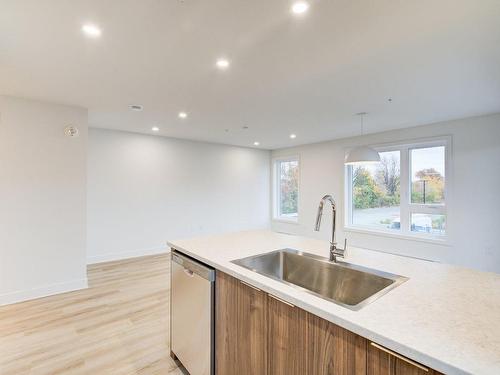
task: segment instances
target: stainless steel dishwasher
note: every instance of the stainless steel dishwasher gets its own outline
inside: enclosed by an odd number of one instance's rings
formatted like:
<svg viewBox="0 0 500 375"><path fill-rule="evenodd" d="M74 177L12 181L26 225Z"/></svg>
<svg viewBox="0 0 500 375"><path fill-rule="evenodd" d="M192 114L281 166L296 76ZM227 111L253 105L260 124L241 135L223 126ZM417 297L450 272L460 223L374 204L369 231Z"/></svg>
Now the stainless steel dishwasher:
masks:
<svg viewBox="0 0 500 375"><path fill-rule="evenodd" d="M184 255L174 250L171 255L171 356L180 362L191 375L214 375L214 303L215 281L215 270Z"/></svg>

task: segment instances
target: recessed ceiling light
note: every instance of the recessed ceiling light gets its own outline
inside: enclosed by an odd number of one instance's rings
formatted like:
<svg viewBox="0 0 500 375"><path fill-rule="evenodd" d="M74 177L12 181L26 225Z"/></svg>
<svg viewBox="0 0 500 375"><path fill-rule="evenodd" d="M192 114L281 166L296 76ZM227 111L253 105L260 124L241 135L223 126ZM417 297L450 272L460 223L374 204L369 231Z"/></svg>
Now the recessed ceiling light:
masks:
<svg viewBox="0 0 500 375"><path fill-rule="evenodd" d="M82 27L82 32L87 36L92 38L96 38L100 37L102 33L100 28L93 24L84 24Z"/></svg>
<svg viewBox="0 0 500 375"><path fill-rule="evenodd" d="M290 136L288 136L292 139L295 139L297 137L296 134L290 134Z"/></svg>
<svg viewBox="0 0 500 375"><path fill-rule="evenodd" d="M255 143L254 141L254 146L259 146L260 144L260 142L256 141Z"/></svg>
<svg viewBox="0 0 500 375"><path fill-rule="evenodd" d="M220 58L216 61L216 65L219 69L223 70L228 68L230 64L228 60L224 58Z"/></svg>
<svg viewBox="0 0 500 375"><path fill-rule="evenodd" d="M143 111L143 106L141 105L130 105L129 108L134 111Z"/></svg>
<svg viewBox="0 0 500 375"><path fill-rule="evenodd" d="M309 4L307 2L303 1L298 1L293 4L291 9L292 13L297 14L302 14L306 12L309 8Z"/></svg>
<svg viewBox="0 0 500 375"><path fill-rule="evenodd" d="M151 130L155 132L158 132L160 130L159 127L154 126L154 128L153 126Z"/></svg>
<svg viewBox="0 0 500 375"><path fill-rule="evenodd" d="M184 119L188 117L187 113L185 112L179 112L178 117L182 119Z"/></svg>

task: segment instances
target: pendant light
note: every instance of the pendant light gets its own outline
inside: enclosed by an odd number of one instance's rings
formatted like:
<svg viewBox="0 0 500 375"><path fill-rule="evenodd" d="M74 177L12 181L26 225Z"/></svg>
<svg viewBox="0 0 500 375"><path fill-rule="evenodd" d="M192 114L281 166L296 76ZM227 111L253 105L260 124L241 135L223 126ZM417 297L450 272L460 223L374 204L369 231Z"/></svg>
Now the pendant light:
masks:
<svg viewBox="0 0 500 375"><path fill-rule="evenodd" d="M380 157L379 153L375 150L367 146L359 146L352 149L346 154L345 159L345 165L353 165L363 163L376 163L380 162ZM355 114L361 117L361 135L363 135L363 125L364 116L368 113L363 112Z"/></svg>

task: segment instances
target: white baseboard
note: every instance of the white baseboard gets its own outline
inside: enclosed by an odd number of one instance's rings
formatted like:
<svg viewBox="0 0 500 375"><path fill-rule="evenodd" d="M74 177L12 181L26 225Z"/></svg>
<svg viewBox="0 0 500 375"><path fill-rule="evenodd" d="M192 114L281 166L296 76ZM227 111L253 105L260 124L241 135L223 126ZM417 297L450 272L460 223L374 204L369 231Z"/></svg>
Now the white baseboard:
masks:
<svg viewBox="0 0 500 375"><path fill-rule="evenodd" d="M52 284L27 290L18 291L0 295L0 306L12 304L25 301L49 296L69 292L87 288L88 284L87 279L83 279L73 280L65 282ZM161 246L151 248L115 253L106 254L95 256L87 257L87 264L92 264L125 259L151 255L162 254L170 252L170 248L165 246Z"/></svg>
<svg viewBox="0 0 500 375"><path fill-rule="evenodd" d="M170 252L170 248L165 246L159 246L150 248L114 253L105 254L87 257L87 264L93 264L121 260L145 256L152 255L162 254Z"/></svg>
<svg viewBox="0 0 500 375"><path fill-rule="evenodd" d="M87 288L88 286L87 278L52 284L27 290L13 292L1 295L0 296L0 306L12 304L29 300L50 296L52 295L70 292Z"/></svg>

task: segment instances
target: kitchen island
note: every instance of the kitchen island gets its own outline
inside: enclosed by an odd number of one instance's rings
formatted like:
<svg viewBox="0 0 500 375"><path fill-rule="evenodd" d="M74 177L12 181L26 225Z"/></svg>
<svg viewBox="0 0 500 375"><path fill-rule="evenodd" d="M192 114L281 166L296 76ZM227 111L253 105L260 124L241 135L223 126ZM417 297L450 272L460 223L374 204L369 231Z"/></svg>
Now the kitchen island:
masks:
<svg viewBox="0 0 500 375"><path fill-rule="evenodd" d="M407 277L408 280L358 311L354 311L234 264L233 260L286 248L294 249L327 257L329 244L325 241L277 233L264 230L237 233L168 242L170 247L218 270L216 281L239 280L250 289L267 294L283 304L266 303L267 308L274 309L274 313L280 315L287 304L321 320L316 326L321 325L323 321L332 324L332 332L338 328L355 335L366 341L365 346L368 353L362 358L370 358L370 350L379 349L409 363L415 362L415 373L433 371L449 374L500 374L500 275L351 247L345 261L362 266ZM269 352L263 352L260 361L268 361ZM256 309L253 298L249 308ZM367 368L355 371L363 374ZM278 321L278 332L283 321ZM221 300L216 300L216 309ZM307 345L315 345L309 340Z"/></svg>

